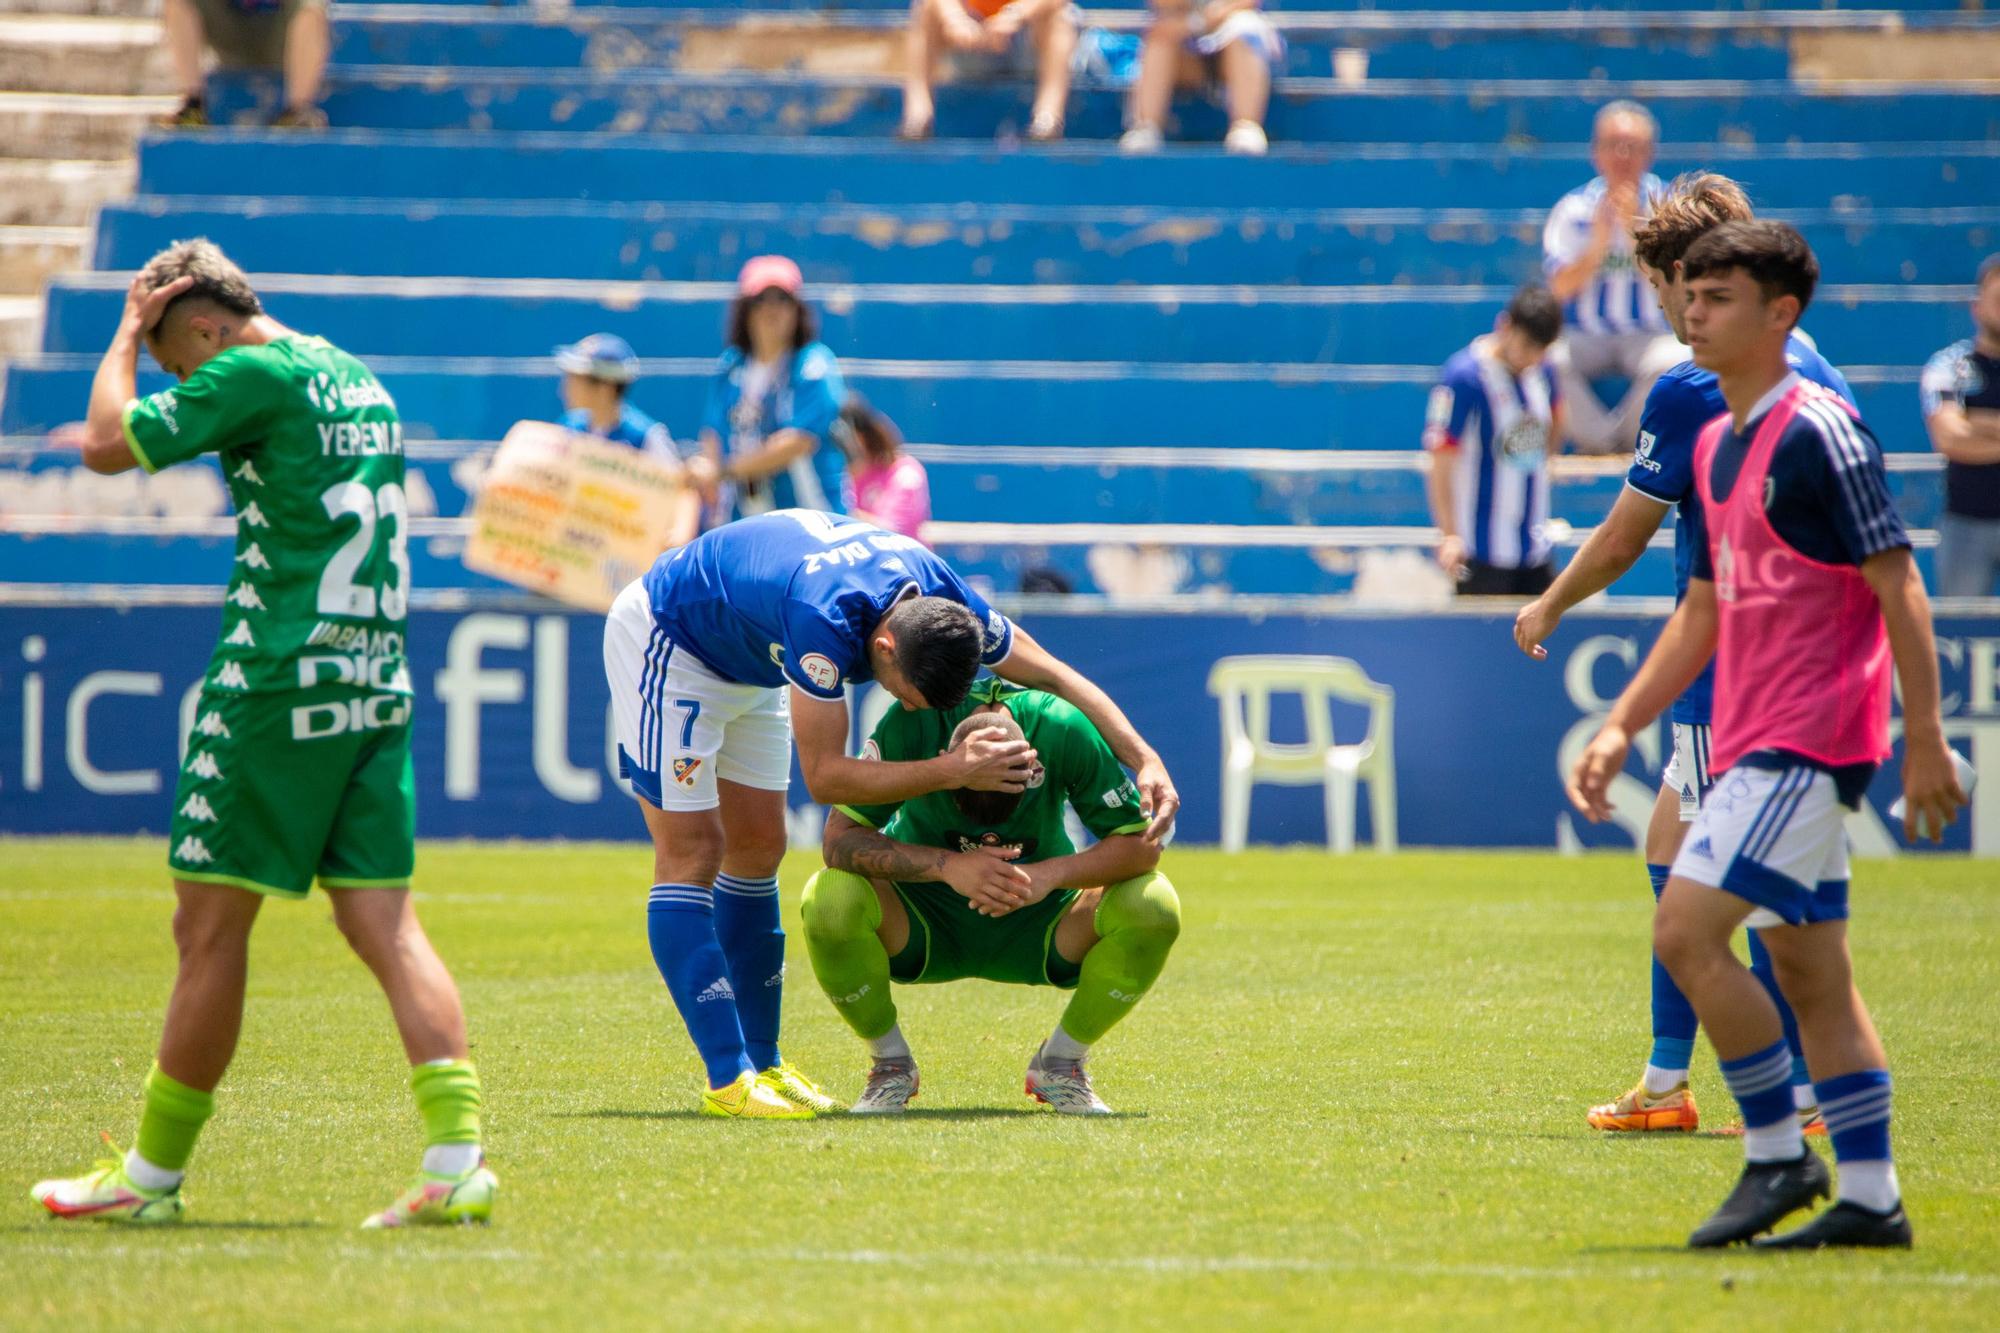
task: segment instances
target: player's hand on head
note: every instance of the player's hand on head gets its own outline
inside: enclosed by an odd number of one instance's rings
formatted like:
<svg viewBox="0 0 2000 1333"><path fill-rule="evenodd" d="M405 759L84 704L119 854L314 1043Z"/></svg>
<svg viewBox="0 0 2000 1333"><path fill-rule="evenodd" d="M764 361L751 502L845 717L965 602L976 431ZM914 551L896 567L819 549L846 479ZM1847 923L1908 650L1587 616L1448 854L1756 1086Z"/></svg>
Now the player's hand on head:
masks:
<svg viewBox="0 0 2000 1333"><path fill-rule="evenodd" d="M134 277L128 289L123 317L133 331L143 335L151 330L158 321L169 303L191 289L195 281L193 276L182 276L156 289L146 287L144 274Z"/></svg>
<svg viewBox="0 0 2000 1333"><path fill-rule="evenodd" d="M1537 660L1546 660L1548 653L1542 642L1553 632L1558 620L1538 597L1526 605L1518 612L1514 628L1514 640L1522 652Z"/></svg>
<svg viewBox="0 0 2000 1333"><path fill-rule="evenodd" d="M1606 724L1586 747L1576 764L1567 790L1572 804L1592 823L1602 823L1613 815L1608 793L1611 783L1623 767L1629 748L1629 739L1622 729Z"/></svg>
<svg viewBox="0 0 2000 1333"><path fill-rule="evenodd" d="M1181 803L1178 793L1162 761L1155 755L1137 770L1136 783L1140 792L1142 807L1150 818L1144 837L1149 843L1158 844L1163 842L1171 828Z"/></svg>
<svg viewBox="0 0 2000 1333"><path fill-rule="evenodd" d="M1940 739L1929 744L1907 744L1903 767L1904 814L1903 827L1906 840L1913 844L1927 838L1934 843L1941 842L1944 830L1969 801L1959 782L1948 746Z"/></svg>
<svg viewBox="0 0 2000 1333"><path fill-rule="evenodd" d="M998 728L982 728L969 734L954 753L961 765L960 780L954 785L977 791L1019 792L1025 790L1034 773L1037 760L1037 753L1024 739L1008 737L1008 733Z"/></svg>

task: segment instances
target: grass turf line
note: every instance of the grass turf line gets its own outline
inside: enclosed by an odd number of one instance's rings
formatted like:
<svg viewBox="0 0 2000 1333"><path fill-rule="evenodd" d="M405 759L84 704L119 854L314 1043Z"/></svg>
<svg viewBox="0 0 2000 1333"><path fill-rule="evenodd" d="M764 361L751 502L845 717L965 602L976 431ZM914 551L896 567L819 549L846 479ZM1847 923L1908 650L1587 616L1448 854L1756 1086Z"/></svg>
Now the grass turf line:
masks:
<svg viewBox="0 0 2000 1333"><path fill-rule="evenodd" d="M503 1195L490 1231L363 1236L351 1229L414 1169L420 1130L385 1005L332 928L324 901L269 904L255 936L245 1039L193 1165L188 1226L162 1231L49 1224L25 1196L33 1178L87 1165L101 1127L128 1143L173 964L159 840L0 840L0 1150L12 1202L0 1212L0 1280L7 1327L140 1324L346 1328L411 1317L499 1329L568 1324L752 1327L781 1307L793 1327L1016 1327L1059 1310L1126 1328L1254 1321L1282 1326L1614 1324L1638 1308L1678 1322L1733 1317L1765 1326L1979 1326L2000 1303L2000 1145L1991 1137L2000 909L1991 867L1957 859L1864 863L1857 872L1857 966L1897 1072L1896 1146L1919 1243L1911 1255L1689 1255L1678 1245L1733 1180L1740 1146L1708 1135L1610 1139L1585 1129L1581 1110L1630 1083L1646 1053L1646 887L1635 858L1456 853L1336 860L1315 852L1169 852L1187 923L1162 983L1099 1048L1092 1070L1120 1119L1089 1124L1034 1111L1020 1092L1023 1066L1063 1003L1057 992L971 983L897 991L925 1087L903 1120L741 1125L695 1119L698 1066L645 950L644 847L426 844L419 857L421 912L465 992ZM783 875L792 946L785 1053L843 1096L857 1092L866 1057L812 983L795 917L804 858ZM1694 1073L1708 1126L1733 1112L1705 1048Z"/></svg>

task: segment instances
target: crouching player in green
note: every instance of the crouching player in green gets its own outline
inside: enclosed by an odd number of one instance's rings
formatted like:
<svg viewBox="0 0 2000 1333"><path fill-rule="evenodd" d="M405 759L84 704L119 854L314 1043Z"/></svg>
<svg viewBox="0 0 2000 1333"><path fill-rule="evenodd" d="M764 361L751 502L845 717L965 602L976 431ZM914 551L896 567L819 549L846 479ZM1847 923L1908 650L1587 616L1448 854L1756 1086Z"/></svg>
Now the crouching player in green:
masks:
<svg viewBox="0 0 2000 1333"><path fill-rule="evenodd" d="M801 909L816 978L842 1016L869 1047L874 1059L856 1113L901 1113L918 1091L918 1068L900 1029L889 983L924 984L971 978L1074 990L1060 1022L1028 1063L1025 1092L1065 1114L1109 1114L1083 1068L1091 1046L1124 1017L1160 975L1179 930L1180 908L1173 886L1156 869L1160 849L1142 836L1147 825L1136 790L1101 736L1078 709L1052 695L986 680L955 709L891 711L877 727L863 755L888 761L927 760L982 734L995 741L1025 737L1040 761L1035 776L1021 793L944 790L892 805L831 810L822 848L827 866L807 883ZM1065 805L1101 840L1078 853L1064 828Z"/></svg>

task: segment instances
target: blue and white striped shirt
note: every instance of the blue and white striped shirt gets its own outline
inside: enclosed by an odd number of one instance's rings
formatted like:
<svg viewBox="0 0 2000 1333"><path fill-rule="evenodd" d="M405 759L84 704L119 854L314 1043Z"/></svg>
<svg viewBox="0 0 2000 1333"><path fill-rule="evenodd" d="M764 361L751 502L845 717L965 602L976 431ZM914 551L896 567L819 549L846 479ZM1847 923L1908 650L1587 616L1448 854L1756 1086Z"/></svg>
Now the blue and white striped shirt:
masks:
<svg viewBox="0 0 2000 1333"><path fill-rule="evenodd" d="M1667 333L1671 329L1650 287L1637 267L1632 235L1614 233L1599 269L1564 308L1565 330L1571 335L1611 335L1640 332ZM1544 232L1544 271L1549 275L1577 260L1590 246L1596 214L1608 188L1604 178L1598 177L1564 196L1551 211ZM1666 189L1658 177L1648 174L1641 183L1638 217L1646 217Z"/></svg>
<svg viewBox="0 0 2000 1333"><path fill-rule="evenodd" d="M1560 397L1553 373L1545 362L1517 377L1492 354L1484 336L1448 360L1430 399L1424 443L1436 456L1433 465L1455 467L1453 493L1457 529L1473 559L1496 568L1531 568L1548 560L1549 450L1554 413Z"/></svg>

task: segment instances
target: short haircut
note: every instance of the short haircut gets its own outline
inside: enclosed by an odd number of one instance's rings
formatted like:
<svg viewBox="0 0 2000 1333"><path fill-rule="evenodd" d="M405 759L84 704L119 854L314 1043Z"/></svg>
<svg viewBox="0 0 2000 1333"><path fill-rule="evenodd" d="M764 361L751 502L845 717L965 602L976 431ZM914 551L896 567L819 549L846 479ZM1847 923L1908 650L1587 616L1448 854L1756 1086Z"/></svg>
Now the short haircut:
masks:
<svg viewBox="0 0 2000 1333"><path fill-rule="evenodd" d="M1520 331L1542 348L1554 343L1561 333L1563 321L1561 305L1547 287L1532 283L1522 287L1509 302L1504 312L1511 327Z"/></svg>
<svg viewBox="0 0 2000 1333"><path fill-rule="evenodd" d="M1628 99L1619 99L1608 103L1599 109L1593 120L1593 141L1606 122L1614 118L1627 117L1639 120L1644 124L1650 137L1657 142L1659 135L1658 121L1651 111L1641 103Z"/></svg>
<svg viewBox="0 0 2000 1333"><path fill-rule="evenodd" d="M1687 281L1740 269L1757 281L1766 302L1784 294L1797 297L1802 312L1810 302L1820 274L1817 260L1801 234L1789 224L1764 220L1747 220L1722 223L1693 243L1683 258L1683 275Z"/></svg>
<svg viewBox="0 0 2000 1333"><path fill-rule="evenodd" d="M264 313L261 301L244 272L207 238L199 237L175 242L149 260L140 274L147 289L156 291L185 276L195 279L191 287L167 306L160 319L182 302L200 300L212 303L239 316L252 317Z"/></svg>
<svg viewBox="0 0 2000 1333"><path fill-rule="evenodd" d="M894 605L883 622L894 638L894 658L898 669L931 708L953 708L964 700L980 668L983 644L981 621L968 607L941 597L919 596Z"/></svg>
<svg viewBox="0 0 2000 1333"><path fill-rule="evenodd" d="M790 301L798 312L792 339L792 350L797 352L818 338L817 320L813 309L796 296L780 288L767 288L762 292L737 297L728 308L725 330L725 342L747 355L751 349L749 330L749 311L754 304L776 292L780 298Z"/></svg>
<svg viewBox="0 0 2000 1333"><path fill-rule="evenodd" d="M1978 290L1983 291L1987 283L2000 277L2000 254L1994 254L1985 259L1978 268L1976 278L1976 286Z"/></svg>
<svg viewBox="0 0 2000 1333"><path fill-rule="evenodd" d="M1026 792L983 791L957 787L950 792L954 803L969 819L989 828L1005 824L1015 814ZM1005 733L1007 738L1025 740L1025 734L1020 725L1003 703L997 701L970 714L957 725L947 748L956 751L973 732L984 729L997 729Z"/></svg>
<svg viewBox="0 0 2000 1333"><path fill-rule="evenodd" d="M1673 265L1684 258L1692 243L1721 223L1751 219L1755 215L1742 188L1734 180L1713 172L1690 172L1677 177L1654 205L1649 215L1634 226L1635 255L1645 265L1671 277Z"/></svg>

